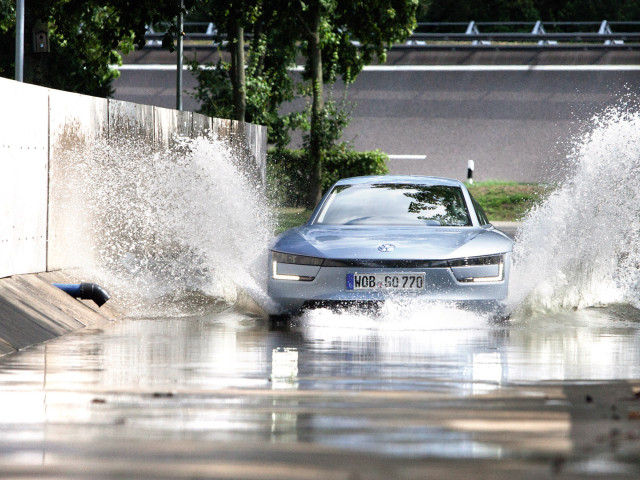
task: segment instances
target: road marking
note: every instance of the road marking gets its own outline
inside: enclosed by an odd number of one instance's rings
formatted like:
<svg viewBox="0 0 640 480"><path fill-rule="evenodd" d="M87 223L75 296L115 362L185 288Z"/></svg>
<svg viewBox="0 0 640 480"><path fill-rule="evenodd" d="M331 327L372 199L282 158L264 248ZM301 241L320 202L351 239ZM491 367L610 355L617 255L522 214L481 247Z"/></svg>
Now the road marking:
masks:
<svg viewBox="0 0 640 480"><path fill-rule="evenodd" d="M564 72L587 71L640 71L640 65L626 64L610 64L608 65L372 65L364 67L363 72L499 72L544 71ZM123 71L176 71L176 65L166 64L126 64L121 66L111 65L111 69ZM304 66L295 66L289 70L298 72L303 71ZM210 69L205 65L200 65L200 69ZM190 68L185 65L182 69L186 71Z"/></svg>
<svg viewBox="0 0 640 480"><path fill-rule="evenodd" d="M427 156L425 155L416 155L394 154L388 154L389 161L390 160L426 160Z"/></svg>

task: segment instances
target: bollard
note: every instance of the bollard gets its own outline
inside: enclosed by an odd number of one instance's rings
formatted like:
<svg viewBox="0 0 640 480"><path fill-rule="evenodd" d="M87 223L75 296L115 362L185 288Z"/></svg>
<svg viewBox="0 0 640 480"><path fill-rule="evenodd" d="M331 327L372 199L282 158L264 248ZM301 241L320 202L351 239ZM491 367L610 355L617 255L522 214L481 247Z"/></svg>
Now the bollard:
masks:
<svg viewBox="0 0 640 480"><path fill-rule="evenodd" d="M473 184L473 178L474 164L474 160L468 160L467 177L469 184Z"/></svg>

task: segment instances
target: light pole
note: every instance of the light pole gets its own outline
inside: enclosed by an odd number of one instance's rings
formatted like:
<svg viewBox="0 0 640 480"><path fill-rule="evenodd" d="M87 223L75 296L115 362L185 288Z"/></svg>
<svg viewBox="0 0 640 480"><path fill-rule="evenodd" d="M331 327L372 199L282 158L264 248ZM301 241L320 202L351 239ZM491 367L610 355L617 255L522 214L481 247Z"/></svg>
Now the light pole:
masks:
<svg viewBox="0 0 640 480"><path fill-rule="evenodd" d="M16 7L16 30L15 53L15 73L14 77L16 81L23 82L24 48L24 0L17 0Z"/></svg>
<svg viewBox="0 0 640 480"><path fill-rule="evenodd" d="M180 0L180 11L178 15L178 28L177 51L177 67L176 90L176 110L182 111L183 108L182 103L183 57L183 31L184 27L183 22L183 13L184 1Z"/></svg>

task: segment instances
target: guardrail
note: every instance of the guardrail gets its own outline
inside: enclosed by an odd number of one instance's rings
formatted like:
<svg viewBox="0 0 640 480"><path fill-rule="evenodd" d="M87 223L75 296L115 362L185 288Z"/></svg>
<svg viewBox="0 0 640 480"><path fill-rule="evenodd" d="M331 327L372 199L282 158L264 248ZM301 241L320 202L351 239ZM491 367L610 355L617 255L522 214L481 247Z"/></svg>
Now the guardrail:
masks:
<svg viewBox="0 0 640 480"><path fill-rule="evenodd" d="M428 22L418 23L415 31L404 44L394 44L393 48L436 48L471 47L492 48L517 47L556 47L584 49L589 48L640 48L640 22L610 22L606 20L598 22L544 22L539 20L534 22ZM211 46L225 43L225 35L219 35L213 22L185 22L185 32L184 41L194 46ZM150 48L160 46L165 33L156 30L162 26L154 28L149 26L145 37Z"/></svg>

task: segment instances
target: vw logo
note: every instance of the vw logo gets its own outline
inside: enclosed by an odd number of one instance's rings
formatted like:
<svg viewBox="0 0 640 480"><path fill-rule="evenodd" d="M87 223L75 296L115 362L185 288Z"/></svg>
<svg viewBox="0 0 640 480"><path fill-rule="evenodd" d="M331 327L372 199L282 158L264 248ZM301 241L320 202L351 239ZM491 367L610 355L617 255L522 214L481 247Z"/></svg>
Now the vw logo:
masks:
<svg viewBox="0 0 640 480"><path fill-rule="evenodd" d="M390 252L395 250L395 245L391 244L383 244L379 246L378 245L378 250L382 252Z"/></svg>

